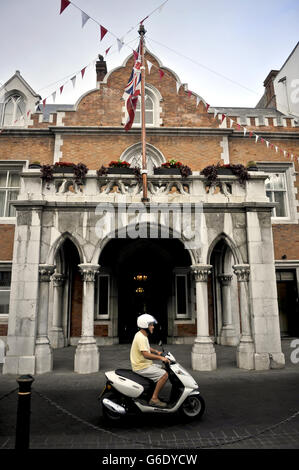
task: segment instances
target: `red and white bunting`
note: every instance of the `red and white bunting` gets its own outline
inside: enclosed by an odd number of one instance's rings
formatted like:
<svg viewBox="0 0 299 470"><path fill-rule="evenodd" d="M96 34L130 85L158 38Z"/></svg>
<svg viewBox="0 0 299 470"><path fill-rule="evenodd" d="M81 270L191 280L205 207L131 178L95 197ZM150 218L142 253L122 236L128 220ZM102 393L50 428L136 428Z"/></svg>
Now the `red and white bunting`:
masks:
<svg viewBox="0 0 299 470"><path fill-rule="evenodd" d="M224 114L222 114L221 121L222 124L223 122L226 117L226 115Z"/></svg>
<svg viewBox="0 0 299 470"><path fill-rule="evenodd" d="M161 79L164 77L165 73L159 68L159 72L160 78Z"/></svg>
<svg viewBox="0 0 299 470"><path fill-rule="evenodd" d="M244 136L246 135L247 130L244 126L243 128Z"/></svg>
<svg viewBox="0 0 299 470"><path fill-rule="evenodd" d="M206 106L206 110L208 113L209 107L210 109L210 104L207 103Z"/></svg>
<svg viewBox="0 0 299 470"><path fill-rule="evenodd" d="M45 108L46 102L46 97L42 102L44 108Z"/></svg>
<svg viewBox="0 0 299 470"><path fill-rule="evenodd" d="M60 94L62 94L64 86L63 84L61 87L60 85Z"/></svg>
<svg viewBox="0 0 299 470"><path fill-rule="evenodd" d="M188 91L188 97L191 98L192 94L192 93L189 89Z"/></svg>
<svg viewBox="0 0 299 470"><path fill-rule="evenodd" d="M56 92L55 90L52 94L52 98L54 104L55 102L56 96Z"/></svg>
<svg viewBox="0 0 299 470"><path fill-rule="evenodd" d="M197 95L196 102L196 106L197 108L201 100Z"/></svg>
<svg viewBox="0 0 299 470"><path fill-rule="evenodd" d="M178 82L176 82L176 87L177 93L178 93L181 86L182 85Z"/></svg>
<svg viewBox="0 0 299 470"><path fill-rule="evenodd" d="M148 71L150 75L151 69L153 64L149 61L147 60Z"/></svg>
<svg viewBox="0 0 299 470"><path fill-rule="evenodd" d="M218 111L215 107L214 110L214 118L216 118L217 113L218 115Z"/></svg>
<svg viewBox="0 0 299 470"><path fill-rule="evenodd" d="M259 136L257 135L255 135L255 142L256 144L259 138Z"/></svg>
<svg viewBox="0 0 299 470"><path fill-rule="evenodd" d="M60 13L61 15L63 11L69 6L71 2L68 0L61 0L61 6Z"/></svg>
<svg viewBox="0 0 299 470"><path fill-rule="evenodd" d="M108 53L112 46L110 46L110 47L106 49L105 53L106 57Z"/></svg>
<svg viewBox="0 0 299 470"><path fill-rule="evenodd" d="M81 69L81 76L83 80L84 76L86 69L86 65L85 67Z"/></svg>
<svg viewBox="0 0 299 470"><path fill-rule="evenodd" d="M102 40L107 33L108 31L106 28L101 25L100 26L101 40Z"/></svg>
<svg viewBox="0 0 299 470"><path fill-rule="evenodd" d="M84 12L85 11L81 11L82 19L82 28L84 27L86 23L90 18L91 17Z"/></svg>
<svg viewBox="0 0 299 470"><path fill-rule="evenodd" d="M229 118L230 122L230 128L231 128L234 122L233 119Z"/></svg>
<svg viewBox="0 0 299 470"><path fill-rule="evenodd" d="M124 44L124 42L120 39L117 38L118 49L119 51L119 53L122 48Z"/></svg>

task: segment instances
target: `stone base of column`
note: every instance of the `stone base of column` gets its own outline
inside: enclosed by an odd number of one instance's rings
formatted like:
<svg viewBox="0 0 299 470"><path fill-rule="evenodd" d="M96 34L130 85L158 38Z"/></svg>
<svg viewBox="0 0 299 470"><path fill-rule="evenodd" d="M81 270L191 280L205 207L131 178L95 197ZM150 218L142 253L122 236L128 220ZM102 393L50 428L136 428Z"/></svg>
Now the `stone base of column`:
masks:
<svg viewBox="0 0 299 470"><path fill-rule="evenodd" d="M51 372L53 369L53 356L52 349L50 345L49 340L46 336L41 338L37 338L36 342L35 351L35 374L42 374L47 372Z"/></svg>
<svg viewBox="0 0 299 470"><path fill-rule="evenodd" d="M210 338L206 338L202 337L203 338L197 338L194 343L191 354L191 362L193 370L205 371L209 371L216 370L217 366L216 358L216 354L214 346Z"/></svg>
<svg viewBox="0 0 299 470"><path fill-rule="evenodd" d="M26 374L35 375L35 356L5 356L5 362L3 365L3 374L26 375Z"/></svg>
<svg viewBox="0 0 299 470"><path fill-rule="evenodd" d="M100 356L99 349L94 338L81 338L76 349L74 361L74 371L80 374L94 373L99 371L100 361Z"/></svg>
<svg viewBox="0 0 299 470"><path fill-rule="evenodd" d="M255 369L255 365L254 356L255 353L254 348L254 344L251 338L247 337L242 337L238 346L236 356L237 363L237 367L244 369L250 370Z"/></svg>
<svg viewBox="0 0 299 470"><path fill-rule="evenodd" d="M58 327L53 327L51 331L50 337L51 343L52 348L56 349L57 348L61 348L65 346L65 340L62 328Z"/></svg>
<svg viewBox="0 0 299 470"><path fill-rule="evenodd" d="M285 358L283 353L255 353L254 357L255 363L255 369L258 370L267 370L273 368L273 369L284 368L285 364Z"/></svg>
<svg viewBox="0 0 299 470"><path fill-rule="evenodd" d="M236 335L235 328L231 325L225 325L227 326L223 326L221 332L219 341L221 345L233 346L237 346L239 344L239 340Z"/></svg>

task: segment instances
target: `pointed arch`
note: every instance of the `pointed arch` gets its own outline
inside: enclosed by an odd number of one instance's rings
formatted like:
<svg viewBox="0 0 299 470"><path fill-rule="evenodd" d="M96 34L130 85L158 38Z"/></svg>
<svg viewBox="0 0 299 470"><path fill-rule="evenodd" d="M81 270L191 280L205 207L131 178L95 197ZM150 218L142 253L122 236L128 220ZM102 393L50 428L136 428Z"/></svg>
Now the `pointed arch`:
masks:
<svg viewBox="0 0 299 470"><path fill-rule="evenodd" d="M124 160L129 162L133 166L137 166L141 168L142 164L142 146L141 142L132 145L125 150L120 156L120 160ZM162 163L166 162L166 159L162 152L154 146L147 143L146 146L146 152L148 160L148 167L149 173L153 173L153 169L155 166L159 167Z"/></svg>
<svg viewBox="0 0 299 470"><path fill-rule="evenodd" d="M84 253L81 246L79 242L70 232L66 231L57 238L52 245L49 250L47 259L47 263L52 264L54 264L55 258L58 251L66 240L68 239L74 244L77 249L80 260L80 263L84 263L86 262Z"/></svg>
<svg viewBox="0 0 299 470"><path fill-rule="evenodd" d="M225 243L230 249L233 255L234 261L235 264L239 264L243 263L241 254L235 243L231 238L231 237L224 232L221 232L221 233L217 235L210 245L207 252L207 264L210 264L211 258L211 256L215 247L219 241L224 241Z"/></svg>

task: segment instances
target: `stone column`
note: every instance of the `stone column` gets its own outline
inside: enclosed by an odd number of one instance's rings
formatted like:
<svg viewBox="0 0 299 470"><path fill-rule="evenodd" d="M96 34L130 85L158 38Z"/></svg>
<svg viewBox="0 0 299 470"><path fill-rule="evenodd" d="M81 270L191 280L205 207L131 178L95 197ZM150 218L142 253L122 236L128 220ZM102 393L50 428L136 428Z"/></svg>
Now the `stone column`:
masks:
<svg viewBox="0 0 299 470"><path fill-rule="evenodd" d="M249 369L254 369L254 351L255 353L254 343L252 337L250 317L250 309L248 291L248 285L250 270L250 266L247 264L242 264L238 265L234 265L233 268L234 272L237 276L238 281L240 286L240 300L241 320L241 324L242 332L240 342L237 349L237 367L251 370Z"/></svg>
<svg viewBox="0 0 299 470"><path fill-rule="evenodd" d="M221 285L222 299L222 319L223 323L220 336L220 344L225 345L231 346L235 346L238 342L236 338L236 334L232 322L231 297L231 287L232 275L222 273L217 276L219 281Z"/></svg>
<svg viewBox="0 0 299 470"><path fill-rule="evenodd" d="M82 313L82 330L80 339L75 353L74 368L75 372L83 374L97 372L99 369L99 361L100 357L99 350L94 337L94 311L95 301L94 294L95 290L94 285L97 273L100 267L97 263L96 265L90 264L80 264L79 266L83 279L83 290Z"/></svg>
<svg viewBox="0 0 299 470"><path fill-rule="evenodd" d="M35 369L36 374L40 374L52 371L53 367L53 357L52 350L48 336L48 317L49 295L49 283L56 266L55 265L39 264L39 305L37 323L37 336L35 344L36 370Z"/></svg>
<svg viewBox="0 0 299 470"><path fill-rule="evenodd" d="M65 346L65 340L62 327L62 299L63 287L65 280L65 275L58 273L54 273L52 277L54 290L53 295L53 325L51 331L51 343L53 348L60 348Z"/></svg>
<svg viewBox="0 0 299 470"><path fill-rule="evenodd" d="M194 342L191 355L192 370L201 370L203 371L216 369L216 355L213 343L209 335L208 301L208 292L207 287L208 275L211 271L212 265L199 264L197 265L192 265L191 267L196 283L196 300L197 322L197 336Z"/></svg>

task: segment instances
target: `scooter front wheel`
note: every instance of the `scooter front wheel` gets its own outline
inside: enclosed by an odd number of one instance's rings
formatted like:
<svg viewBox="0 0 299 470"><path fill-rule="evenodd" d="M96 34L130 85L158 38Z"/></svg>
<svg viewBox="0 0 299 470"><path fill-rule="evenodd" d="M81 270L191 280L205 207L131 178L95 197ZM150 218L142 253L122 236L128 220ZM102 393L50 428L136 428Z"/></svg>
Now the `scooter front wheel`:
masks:
<svg viewBox="0 0 299 470"><path fill-rule="evenodd" d="M189 420L192 419L197 419L201 418L205 410L205 402L201 395L190 395L192 396L188 396L181 406L179 410L182 417Z"/></svg>

